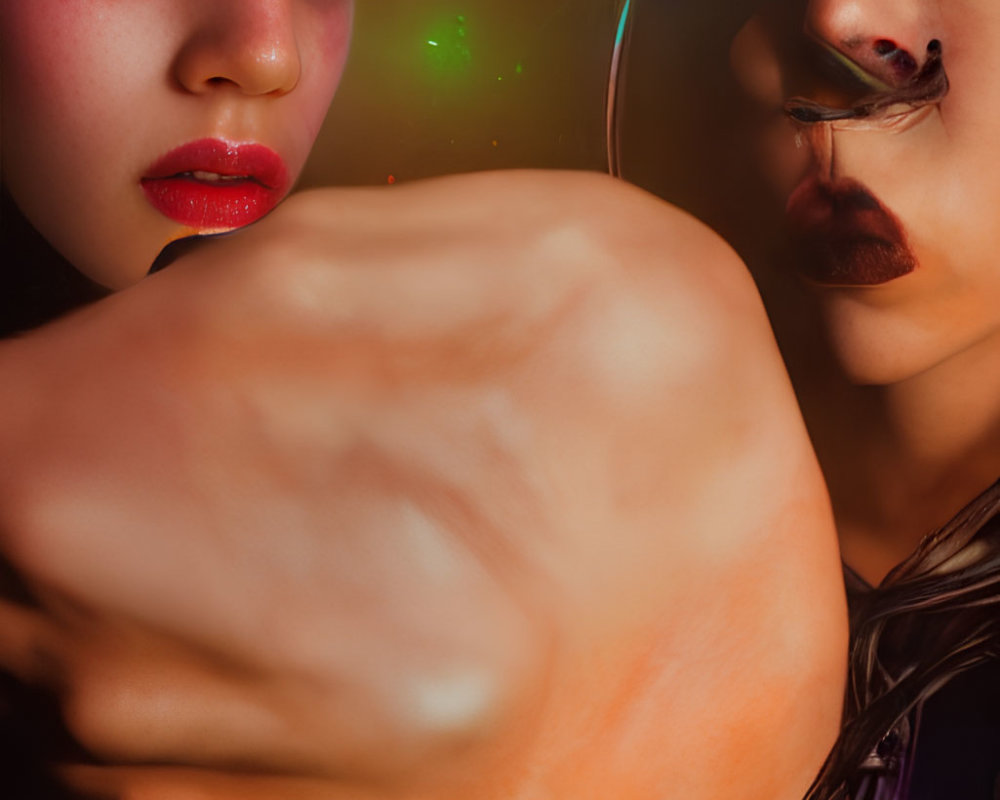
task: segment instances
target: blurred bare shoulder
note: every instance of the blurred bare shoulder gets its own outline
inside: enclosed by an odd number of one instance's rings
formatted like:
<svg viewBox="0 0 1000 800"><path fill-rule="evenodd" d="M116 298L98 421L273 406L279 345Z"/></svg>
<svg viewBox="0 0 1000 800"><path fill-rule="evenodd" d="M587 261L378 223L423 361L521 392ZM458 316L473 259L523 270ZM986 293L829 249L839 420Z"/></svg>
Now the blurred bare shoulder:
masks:
<svg viewBox="0 0 1000 800"><path fill-rule="evenodd" d="M614 788L617 797L645 797L649 786L670 775L670 791L658 796L798 798L815 775L838 730L846 653L846 613L835 533L825 485L755 285L741 260L717 234L682 211L628 184L592 173L511 172L454 177L398 188L407 224L477 238L485 249L460 275L490 289L490 303L517 285L502 315L530 369L528 403L545 421L543 440L557 453L559 466L543 492L575 535L576 560L566 560L572 615L594 591L606 592L602 615L577 623L581 638L566 650L576 667L594 657L587 644L613 629L620 648L610 660L632 657L643 666L615 701L633 713L610 714L615 723L588 729L594 710L577 699L607 694L604 672L580 673L549 701L561 726L573 717L601 753L600 770L586 779L595 797ZM580 780L579 751L569 749L563 773ZM429 239L415 258L434 258L441 242ZM640 619L657 637L631 639ZM580 796L578 783L569 782L557 796ZM322 193L301 201L323 205Z"/></svg>
<svg viewBox="0 0 1000 800"><path fill-rule="evenodd" d="M676 209L627 184L589 174L518 172L462 176L378 189L334 189L304 192L246 231L206 242L160 273L86 311L1 347L4 464L0 469L0 549L41 596L60 598L30 623L59 667L61 697L72 733L107 760L223 770L252 763L258 772L322 782L331 798L362 796L387 800L530 797L657 800L664 797L798 799L818 769L837 729L843 682L845 612L832 523L823 483L756 291L740 261L714 233ZM7 645L16 669L33 676L31 634ZM345 780L368 788L354 796L337 793Z"/></svg>

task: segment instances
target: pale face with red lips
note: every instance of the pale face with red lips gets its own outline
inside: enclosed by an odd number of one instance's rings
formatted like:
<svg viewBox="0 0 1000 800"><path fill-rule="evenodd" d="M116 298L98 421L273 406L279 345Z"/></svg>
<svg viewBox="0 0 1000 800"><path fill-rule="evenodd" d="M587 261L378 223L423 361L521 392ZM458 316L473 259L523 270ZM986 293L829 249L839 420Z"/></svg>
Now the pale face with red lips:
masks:
<svg viewBox="0 0 1000 800"><path fill-rule="evenodd" d="M96 282L118 289L142 278L164 244L192 233L217 232L248 224L271 209L287 192L306 159L342 73L349 42L353 0L47 0L1 0L0 23L3 39L2 151L4 184L32 224L70 261Z"/></svg>

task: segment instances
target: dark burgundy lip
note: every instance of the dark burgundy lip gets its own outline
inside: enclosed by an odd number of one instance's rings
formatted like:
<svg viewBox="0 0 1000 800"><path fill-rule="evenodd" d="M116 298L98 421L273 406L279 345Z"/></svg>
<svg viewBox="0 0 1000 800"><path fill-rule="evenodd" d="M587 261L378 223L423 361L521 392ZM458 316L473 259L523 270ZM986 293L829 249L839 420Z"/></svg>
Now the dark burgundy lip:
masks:
<svg viewBox="0 0 1000 800"><path fill-rule="evenodd" d="M825 180L817 176L809 176L791 194L785 207L789 223L793 228L804 232L870 236L901 244L906 241L902 226L894 215L884 207L871 191L858 181L850 179Z"/></svg>
<svg viewBox="0 0 1000 800"><path fill-rule="evenodd" d="M173 149L154 162L145 172L142 180L154 180L181 176L198 171L211 172L227 176L245 176L271 190L283 192L288 188L288 171L281 157L269 147L256 143L235 143L213 138L205 138L187 143Z"/></svg>
<svg viewBox="0 0 1000 800"><path fill-rule="evenodd" d="M916 258L910 249L904 229L897 217L879 201L871 191L858 181L845 178L830 180L814 175L807 178L793 191L786 204L786 218L796 257L796 267L803 276L815 283L836 286L873 286L889 282L912 272L917 266Z"/></svg>

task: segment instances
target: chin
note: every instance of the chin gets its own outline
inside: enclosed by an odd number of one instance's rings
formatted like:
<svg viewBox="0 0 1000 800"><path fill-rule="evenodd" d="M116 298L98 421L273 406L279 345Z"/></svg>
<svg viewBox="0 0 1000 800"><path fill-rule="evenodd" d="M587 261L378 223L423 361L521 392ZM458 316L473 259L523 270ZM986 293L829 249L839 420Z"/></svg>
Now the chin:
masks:
<svg viewBox="0 0 1000 800"><path fill-rule="evenodd" d="M155 253L150 250L151 256L144 251L129 258L130 252L116 251L112 244L106 248L106 256L75 252L63 253L80 273L95 284L111 292L122 290L139 282L147 275Z"/></svg>
<svg viewBox="0 0 1000 800"><path fill-rule="evenodd" d="M892 309L852 308L850 302L824 302L824 312L827 339L843 373L852 384L867 386L885 386L901 383L928 370L948 357L941 353L934 338L904 315L893 314Z"/></svg>
<svg viewBox="0 0 1000 800"><path fill-rule="evenodd" d="M121 224L117 229L112 226L102 227L103 235L89 236L82 240L69 243L63 254L82 274L95 283L113 292L131 287L144 279L165 247L183 235L185 231L178 233L173 222L167 225L154 218L152 222L140 219Z"/></svg>
<svg viewBox="0 0 1000 800"><path fill-rule="evenodd" d="M994 365L1000 352L1000 329L984 330L980 326L926 328L919 325L911 318L901 316L883 320L877 325L866 319L867 324L849 323L839 320L827 325L826 336L843 373L851 383L862 386L893 386L935 372L944 377L951 373L951 366L962 365Z"/></svg>
<svg viewBox="0 0 1000 800"><path fill-rule="evenodd" d="M929 368L930 364L924 365L909 363L892 354L866 352L858 352L857 348L840 346L834 341L833 348L838 362L848 381L856 386L887 386L899 384Z"/></svg>

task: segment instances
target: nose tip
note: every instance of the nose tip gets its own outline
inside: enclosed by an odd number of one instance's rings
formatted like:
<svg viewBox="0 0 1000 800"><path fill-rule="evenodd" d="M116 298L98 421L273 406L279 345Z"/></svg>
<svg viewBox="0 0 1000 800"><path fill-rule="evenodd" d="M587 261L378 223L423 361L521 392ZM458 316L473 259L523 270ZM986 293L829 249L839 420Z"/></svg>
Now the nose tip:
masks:
<svg viewBox="0 0 1000 800"><path fill-rule="evenodd" d="M917 75L930 56L941 53L941 45L933 4L930 0L811 0L807 9L806 31L880 81L897 88Z"/></svg>
<svg viewBox="0 0 1000 800"><path fill-rule="evenodd" d="M210 15L188 37L177 56L174 71L179 84L189 92L200 94L221 87L233 88L248 96L289 93L298 83L301 67L293 21L287 0L232 0L221 5L212 4Z"/></svg>

